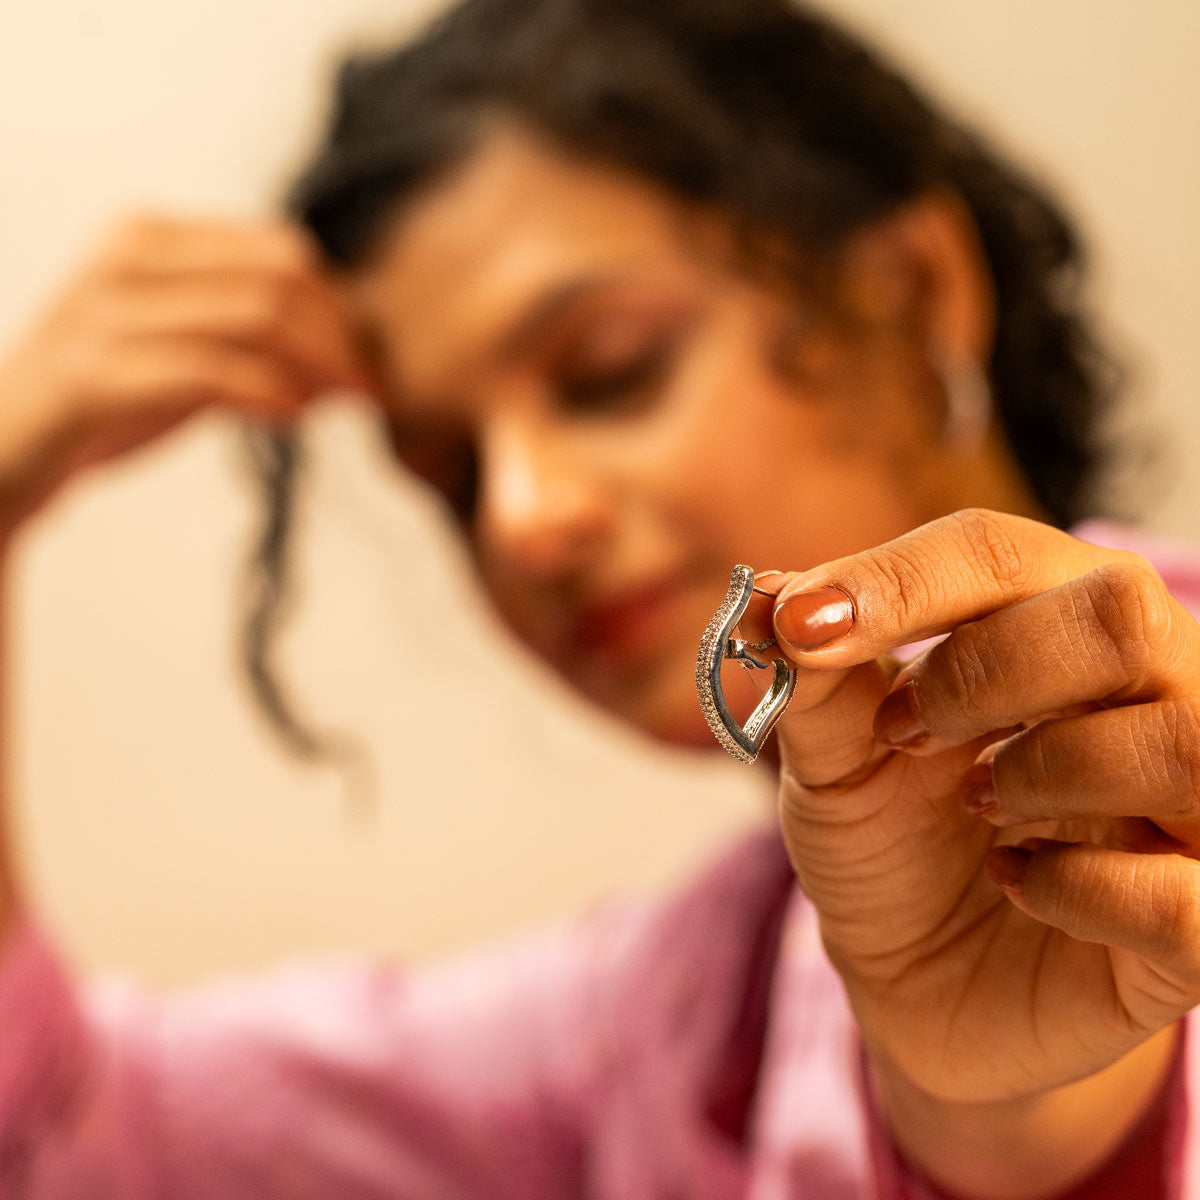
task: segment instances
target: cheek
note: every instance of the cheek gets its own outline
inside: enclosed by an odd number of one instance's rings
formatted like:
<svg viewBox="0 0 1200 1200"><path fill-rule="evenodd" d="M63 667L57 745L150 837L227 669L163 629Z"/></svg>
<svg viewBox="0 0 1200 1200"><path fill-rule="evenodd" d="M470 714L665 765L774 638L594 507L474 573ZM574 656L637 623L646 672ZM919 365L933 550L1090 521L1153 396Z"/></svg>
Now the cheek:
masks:
<svg viewBox="0 0 1200 1200"><path fill-rule="evenodd" d="M903 411L902 398L886 396L879 380L870 406L858 397L872 393L811 396L790 387L764 367L742 359L742 369L730 375L709 374L706 389L691 392L691 411L678 423L674 440L658 447L653 476L666 513L680 535L706 547L715 566L741 561L766 569L800 569L889 540L925 519L914 483L916 450L910 432L888 416ZM872 419L857 414L868 408L879 414Z"/></svg>

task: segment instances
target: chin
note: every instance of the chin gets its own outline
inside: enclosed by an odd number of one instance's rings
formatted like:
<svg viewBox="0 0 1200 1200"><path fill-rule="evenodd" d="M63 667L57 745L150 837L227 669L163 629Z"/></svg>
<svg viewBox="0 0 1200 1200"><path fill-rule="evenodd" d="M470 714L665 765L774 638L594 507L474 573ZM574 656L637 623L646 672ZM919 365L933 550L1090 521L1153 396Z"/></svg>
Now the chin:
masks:
<svg viewBox="0 0 1200 1200"><path fill-rule="evenodd" d="M694 685L694 663L689 663L685 669L673 669L668 672L649 671L602 688L596 686L596 681L575 679L570 682L601 708L654 740L667 745L697 749L711 749L717 745L704 719Z"/></svg>
<svg viewBox="0 0 1200 1200"><path fill-rule="evenodd" d="M717 744L699 709L698 704L694 704L685 712L657 709L644 713L640 712L627 718L645 734L656 741L672 746L703 750L717 749Z"/></svg>
<svg viewBox="0 0 1200 1200"><path fill-rule="evenodd" d="M667 745L717 751L719 746L702 713L695 683L695 662L689 652L686 662L669 660L659 669L629 680L618 694L598 699L605 707L650 737ZM722 676L726 698L735 716L744 722L762 698L750 672L734 666L727 667Z"/></svg>

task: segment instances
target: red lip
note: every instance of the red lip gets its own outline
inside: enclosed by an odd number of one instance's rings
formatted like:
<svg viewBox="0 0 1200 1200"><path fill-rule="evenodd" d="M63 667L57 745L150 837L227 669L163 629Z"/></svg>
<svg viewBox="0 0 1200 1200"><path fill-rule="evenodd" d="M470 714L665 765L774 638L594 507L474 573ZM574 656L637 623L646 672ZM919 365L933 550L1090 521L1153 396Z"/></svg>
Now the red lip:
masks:
<svg viewBox="0 0 1200 1200"><path fill-rule="evenodd" d="M653 648L669 629L675 603L681 591L679 580L670 577L637 585L614 594L606 600L581 607L572 626L572 638L578 648L598 654L625 656Z"/></svg>

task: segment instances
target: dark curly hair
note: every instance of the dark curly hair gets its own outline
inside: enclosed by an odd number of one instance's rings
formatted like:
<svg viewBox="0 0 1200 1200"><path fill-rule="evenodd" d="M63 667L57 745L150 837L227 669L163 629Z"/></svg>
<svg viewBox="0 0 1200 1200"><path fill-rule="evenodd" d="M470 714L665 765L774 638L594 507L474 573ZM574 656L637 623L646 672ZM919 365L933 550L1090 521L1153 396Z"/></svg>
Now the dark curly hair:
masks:
<svg viewBox="0 0 1200 1200"><path fill-rule="evenodd" d="M1068 220L1045 191L1005 162L980 137L943 113L879 56L824 16L785 0L463 0L410 43L388 52L353 57L342 66L325 140L289 196L289 211L311 230L330 262L351 269L369 252L383 228L423 187L467 157L496 116L524 124L572 152L641 173L688 201L724 208L748 235L770 234L811 258L832 257L849 234L930 188L947 188L963 199L979 231L995 288L998 318L988 373L1000 422L1031 489L1053 520L1064 526L1098 510L1098 480L1106 455L1098 432L1116 377L1094 340L1081 304L1082 249ZM268 665L274 618L283 590L287 517L299 457L289 439L260 439L257 462L271 510L254 567L245 648L256 693L298 750L312 747L291 718Z"/></svg>

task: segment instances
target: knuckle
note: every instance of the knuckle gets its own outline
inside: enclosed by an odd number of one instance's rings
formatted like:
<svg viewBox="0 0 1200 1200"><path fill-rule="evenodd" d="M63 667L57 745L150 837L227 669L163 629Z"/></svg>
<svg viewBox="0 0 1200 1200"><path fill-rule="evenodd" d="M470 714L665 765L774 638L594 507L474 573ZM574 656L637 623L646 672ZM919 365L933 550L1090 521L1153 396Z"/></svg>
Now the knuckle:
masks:
<svg viewBox="0 0 1200 1200"><path fill-rule="evenodd" d="M1077 854L1059 847L1034 857L1043 859L1038 875L1047 889L1046 897L1056 918L1061 919L1082 908L1086 909L1097 895L1102 895L1106 890L1103 872L1095 855L1087 853Z"/></svg>
<svg viewBox="0 0 1200 1200"><path fill-rule="evenodd" d="M137 361L132 361L126 374L124 391L127 399L135 397L144 402L168 404L191 400L206 402L218 394L222 384L231 375L231 366L223 363L218 355L200 347L178 347L169 355L148 355Z"/></svg>
<svg viewBox="0 0 1200 1200"><path fill-rule="evenodd" d="M164 233L171 225L162 217L146 213L133 213L119 220L102 239L92 262L90 273L101 279L119 281L139 267L155 249L161 246Z"/></svg>
<svg viewBox="0 0 1200 1200"><path fill-rule="evenodd" d="M276 336L289 327L294 317L295 309L294 283L284 275L272 273L257 283L248 302L244 318L247 333L266 339Z"/></svg>
<svg viewBox="0 0 1200 1200"><path fill-rule="evenodd" d="M280 223L266 226L259 226L247 231L247 246L253 244L255 257L264 268L290 280L295 285L312 278L318 268L319 260L315 242L305 230L295 225Z"/></svg>
<svg viewBox="0 0 1200 1200"><path fill-rule="evenodd" d="M203 391L211 390L224 377L232 377L243 368L241 362L217 351L210 352L206 348L194 347L191 352L181 356L174 368L166 367L164 374L176 386L190 386Z"/></svg>
<svg viewBox="0 0 1200 1200"><path fill-rule="evenodd" d="M285 224L279 227L278 241L283 262L296 270L306 272L311 271L317 264L319 260L315 239L308 231L294 224Z"/></svg>
<svg viewBox="0 0 1200 1200"><path fill-rule="evenodd" d="M994 649L985 629L978 623L969 623L960 627L939 647L932 652L932 657L941 660L942 667L940 685L956 704L969 703L998 683L998 665Z"/></svg>
<svg viewBox="0 0 1200 1200"><path fill-rule="evenodd" d="M1094 632L1131 668L1145 667L1169 636L1173 618L1170 600L1157 573L1147 564L1125 561L1096 567L1085 578Z"/></svg>
<svg viewBox="0 0 1200 1200"><path fill-rule="evenodd" d="M1005 740L995 754L993 762L993 774L997 791L1011 805L1014 799L1023 796L1038 796L1055 788L1061 778L1062 770L1057 757L1047 744L1047 726L1037 725L1013 735Z"/></svg>
<svg viewBox="0 0 1200 1200"><path fill-rule="evenodd" d="M1015 740L1017 749L1024 752L1019 755L1019 762L1029 786L1035 794L1047 791L1054 786L1061 772L1060 765L1048 751L1047 741L1045 737L1035 736L1036 728L1028 734L1019 734Z"/></svg>
<svg viewBox="0 0 1200 1200"><path fill-rule="evenodd" d="M886 552L871 556L867 567L872 577L872 585L868 593L881 596L889 607L891 618L903 628L911 629L914 623L920 624L923 615L929 611L934 595L936 573L931 573L916 555L907 553L901 545L893 545Z"/></svg>
<svg viewBox="0 0 1200 1200"><path fill-rule="evenodd" d="M1192 816L1200 806L1200 700L1190 698L1162 704L1160 726L1162 733L1158 757L1162 765L1160 774L1165 775L1167 801L1173 814L1179 816Z"/></svg>
<svg viewBox="0 0 1200 1200"><path fill-rule="evenodd" d="M1017 588L1028 576L1027 556L1017 536L1016 517L982 508L971 508L954 513L949 519L952 523L957 541L966 551L971 561L980 567L987 575L1010 588Z"/></svg>
<svg viewBox="0 0 1200 1200"><path fill-rule="evenodd" d="M1194 961L1200 944L1200 888L1193 872L1179 870L1180 862L1175 856L1162 855L1148 867L1153 873L1149 886L1145 890L1151 925L1151 939L1158 957L1168 961Z"/></svg>

